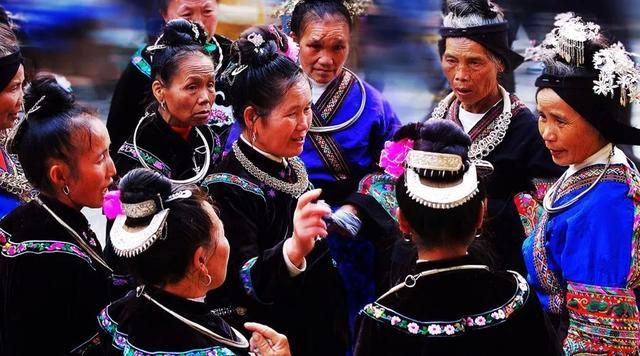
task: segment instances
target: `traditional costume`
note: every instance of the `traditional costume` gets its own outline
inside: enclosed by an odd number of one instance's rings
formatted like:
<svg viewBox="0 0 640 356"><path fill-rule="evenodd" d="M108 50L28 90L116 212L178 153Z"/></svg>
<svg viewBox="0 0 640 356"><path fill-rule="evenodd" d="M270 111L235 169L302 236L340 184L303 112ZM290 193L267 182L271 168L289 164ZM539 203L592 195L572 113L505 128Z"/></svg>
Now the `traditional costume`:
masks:
<svg viewBox="0 0 640 356"><path fill-rule="evenodd" d="M599 26L585 22L569 13L556 16L556 27L541 45L529 52L533 58L548 61L558 61L572 69L570 74L558 74L548 69L554 65L549 64L535 83L540 88L550 88L601 134L609 143L582 162L573 164L547 192L544 198L544 211L534 232L524 243L523 249L529 281L563 337L565 354L637 354L639 350L640 324L636 296L637 288L640 283L640 271L638 235L640 231L640 177L637 170L624 154L611 143L640 144L640 130L625 125L616 120L621 112L621 103L638 100L637 82L640 76L623 46L619 43L607 48L593 47L590 41L600 38ZM626 77L633 80L624 84L619 80ZM613 90L612 85L618 85L622 90Z"/></svg>
<svg viewBox="0 0 640 356"><path fill-rule="evenodd" d="M547 355L559 354L559 348L552 332L547 327L544 314L524 277L514 271L502 272L495 271L469 255L430 261L418 260L414 272L406 276L405 281L392 288L374 302L364 307L358 319L355 355L390 355L394 354L429 355L456 355L479 354L504 355L518 354ZM407 154L404 181L407 196L419 204L435 209L451 209L465 204L478 193L478 181L475 164L471 163L465 174L462 156L411 150ZM453 177L451 181L429 181L428 176L447 176Z"/></svg>
<svg viewBox="0 0 640 356"><path fill-rule="evenodd" d="M111 271L102 259L101 247L87 220L82 213L46 196L40 197L16 209L0 221L0 241L2 248L0 259L0 354L6 355L27 354L83 354L101 343L94 316L110 301L110 283L118 284L118 280L111 277Z"/></svg>
<svg viewBox="0 0 640 356"><path fill-rule="evenodd" d="M218 307L217 313L237 322L250 320L266 324L287 336L291 346L292 354L309 355L341 355L346 351L347 334L342 283L328 250L328 244L325 239L317 241L313 250L306 258L302 269L297 269L288 259L284 251L284 241L293 235L293 215L297 202L297 198L311 187L302 161L296 157L288 159L277 160L253 147L242 137L233 144L232 150L218 167L218 172L208 176L202 184L216 201L231 249L227 277L225 284L208 295L207 302Z"/></svg>

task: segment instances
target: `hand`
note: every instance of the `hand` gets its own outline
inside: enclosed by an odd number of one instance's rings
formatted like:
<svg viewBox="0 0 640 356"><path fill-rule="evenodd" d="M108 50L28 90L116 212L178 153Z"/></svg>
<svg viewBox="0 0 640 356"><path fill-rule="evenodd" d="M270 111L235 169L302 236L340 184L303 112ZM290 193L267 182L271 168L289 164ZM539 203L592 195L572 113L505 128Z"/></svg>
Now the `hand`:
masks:
<svg viewBox="0 0 640 356"><path fill-rule="evenodd" d="M246 329L252 332L252 335L250 339L250 351L256 355L277 356L291 356L288 340L286 336L277 332L268 326L257 323L248 322L244 324Z"/></svg>
<svg viewBox="0 0 640 356"><path fill-rule="evenodd" d="M318 199L321 193L321 189L315 189L304 194L299 197L293 219L293 223L294 227L293 236L285 242L287 255L292 263L298 267L302 266L305 257L314 247L316 237L326 237L328 233L326 223L322 218L331 214L331 209L325 204L318 204L312 202Z"/></svg>
<svg viewBox="0 0 640 356"><path fill-rule="evenodd" d="M333 224L329 224L330 231L335 230L339 235L355 238L362 226L362 222L359 217L359 212L356 206L349 204L345 204L332 214L332 220Z"/></svg>

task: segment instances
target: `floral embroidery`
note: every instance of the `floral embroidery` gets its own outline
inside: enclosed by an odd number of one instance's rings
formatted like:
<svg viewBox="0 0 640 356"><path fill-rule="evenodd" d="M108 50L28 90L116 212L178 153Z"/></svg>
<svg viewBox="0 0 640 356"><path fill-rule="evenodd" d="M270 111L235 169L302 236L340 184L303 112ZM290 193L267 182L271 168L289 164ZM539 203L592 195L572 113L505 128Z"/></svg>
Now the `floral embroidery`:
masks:
<svg viewBox="0 0 640 356"><path fill-rule="evenodd" d="M163 162L154 155L147 151L142 148L138 147L138 150L140 153L143 161L163 175L170 178L171 176L171 168L167 164ZM131 143L125 142L117 152L121 154L137 161L138 161L138 154Z"/></svg>
<svg viewBox="0 0 640 356"><path fill-rule="evenodd" d="M640 286L640 206L640 178L636 172L628 169L627 172L627 184L630 188L627 196L633 201L634 211L633 225L632 246L631 266L629 274L627 278L627 288L634 288Z"/></svg>
<svg viewBox="0 0 640 356"><path fill-rule="evenodd" d="M360 313L382 323L389 324L394 328L414 335L418 335L430 337L438 337L457 336L474 329L480 329L500 324L506 321L512 314L521 309L528 298L530 291L529 286L524 278L515 272L510 272L518 284L512 298L500 307L478 314L465 316L457 320L432 322L415 320L405 316L376 302L366 305Z"/></svg>
<svg viewBox="0 0 640 356"><path fill-rule="evenodd" d="M142 54L143 50L147 47L143 46L136 51L132 57L131 62L139 71L147 77L150 78L151 76L151 67L149 63L142 57Z"/></svg>
<svg viewBox="0 0 640 356"><path fill-rule="evenodd" d="M640 322L634 293L632 289L605 287L568 282L567 287L567 309L569 313L569 327L567 337L564 344L565 352L581 353L633 354L638 348L638 339L640 335Z"/></svg>
<svg viewBox="0 0 640 356"><path fill-rule="evenodd" d="M544 211L542 204L546 192L553 183L553 181L549 179L534 179L533 182L535 188L536 188L534 192L522 192L515 195L513 200L519 214L524 230L526 236L532 235Z"/></svg>
<svg viewBox="0 0 640 356"><path fill-rule="evenodd" d="M51 240L29 240L19 243L14 243L10 241L6 232L0 230L0 244L2 247L1 254L6 257L12 258L27 254L41 254L62 253L72 255L81 258L90 265L92 269L95 269L91 259L82 249L73 243Z"/></svg>
<svg viewBox="0 0 640 356"><path fill-rule="evenodd" d="M366 176L359 182L358 193L371 196L375 199L394 220L396 220L397 201L395 194L395 180L391 175L379 173L377 174L371 174Z"/></svg>
<svg viewBox="0 0 640 356"><path fill-rule="evenodd" d="M123 355L130 356L152 356L150 355L163 356L235 356L236 354L228 348L216 346L216 347L200 349L196 349L183 352L163 352L159 353L146 351L136 347L129 342L128 335L118 331L118 325L108 314L108 307L102 310L98 317L99 324L113 339L113 345L118 349L123 351Z"/></svg>
<svg viewBox="0 0 640 356"><path fill-rule="evenodd" d="M214 105L213 109L210 114L208 121L208 125L219 127L229 126L235 123L235 121L233 118L232 111L231 107L227 106Z"/></svg>
<svg viewBox="0 0 640 356"><path fill-rule="evenodd" d="M251 269L255 264L258 258L254 257L245 262L245 264L241 267L240 272L240 277L244 288L246 293L251 296L255 298L255 292L252 284L251 275Z"/></svg>
<svg viewBox="0 0 640 356"><path fill-rule="evenodd" d="M258 195L264 199L264 193L262 189L257 185L239 177L231 174L221 173L215 173L206 177L201 184L201 186L206 187L211 184L220 183L229 184L237 186L242 189L248 192Z"/></svg>

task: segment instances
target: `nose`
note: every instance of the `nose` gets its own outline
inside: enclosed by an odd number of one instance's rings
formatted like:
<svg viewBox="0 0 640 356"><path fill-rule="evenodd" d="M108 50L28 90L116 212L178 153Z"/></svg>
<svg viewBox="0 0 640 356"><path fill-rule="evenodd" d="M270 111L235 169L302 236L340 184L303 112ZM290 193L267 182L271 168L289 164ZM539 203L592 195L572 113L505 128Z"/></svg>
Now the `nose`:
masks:
<svg viewBox="0 0 640 356"><path fill-rule="evenodd" d="M298 131L308 131L310 127L312 116L311 114L307 115L303 115L301 120L298 121L298 123L297 127Z"/></svg>
<svg viewBox="0 0 640 356"><path fill-rule="evenodd" d="M111 178L115 176L117 172L115 165L111 157L109 155L107 165L107 174L109 178Z"/></svg>
<svg viewBox="0 0 640 356"><path fill-rule="evenodd" d="M544 141L555 141L556 139L556 134L552 126L548 124L541 122L539 122L539 131Z"/></svg>
<svg viewBox="0 0 640 356"><path fill-rule="evenodd" d="M318 63L319 64L325 66L331 66L333 62L332 58L324 53L321 53L321 54L317 61Z"/></svg>
<svg viewBox="0 0 640 356"><path fill-rule="evenodd" d="M459 81L467 81L469 78L469 72L467 67L463 64L459 64L456 68L455 71L454 80Z"/></svg>

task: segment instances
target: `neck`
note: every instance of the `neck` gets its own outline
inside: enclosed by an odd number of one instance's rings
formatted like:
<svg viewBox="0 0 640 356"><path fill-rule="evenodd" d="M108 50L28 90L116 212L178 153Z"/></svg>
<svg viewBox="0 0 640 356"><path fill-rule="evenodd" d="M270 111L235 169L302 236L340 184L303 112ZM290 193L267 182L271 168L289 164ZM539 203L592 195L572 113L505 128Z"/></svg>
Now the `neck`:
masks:
<svg viewBox="0 0 640 356"><path fill-rule="evenodd" d="M497 86L493 92L489 95L475 103L469 104L462 103L463 109L471 113L484 113L488 111L492 107L502 98L501 92Z"/></svg>
<svg viewBox="0 0 640 356"><path fill-rule="evenodd" d="M247 139L247 137L251 137L249 133L244 131L241 135L241 139L247 144L264 156L274 161L275 162L282 163L286 161L281 157L277 155L271 153L264 149L257 140L253 142Z"/></svg>
<svg viewBox="0 0 640 356"><path fill-rule="evenodd" d="M70 197L61 192L59 194L53 195L42 193L40 193L51 199L57 200L59 202L77 211L81 211L82 207L74 202Z"/></svg>
<svg viewBox="0 0 640 356"><path fill-rule="evenodd" d="M178 120L173 117L168 111L163 109L164 108L159 108L158 111L163 120L168 124L173 127L182 128L186 128L190 127L189 123Z"/></svg>
<svg viewBox="0 0 640 356"><path fill-rule="evenodd" d="M467 251L468 246L464 245L465 246L450 246L434 248L429 249L419 248L418 251L418 260L434 261L447 259L464 256L468 254Z"/></svg>
<svg viewBox="0 0 640 356"><path fill-rule="evenodd" d="M179 281L174 283L166 284L164 287L156 286L160 289L172 294L186 299L190 299L199 298L205 295L209 291L205 288L200 287L198 281L192 278L186 277Z"/></svg>

